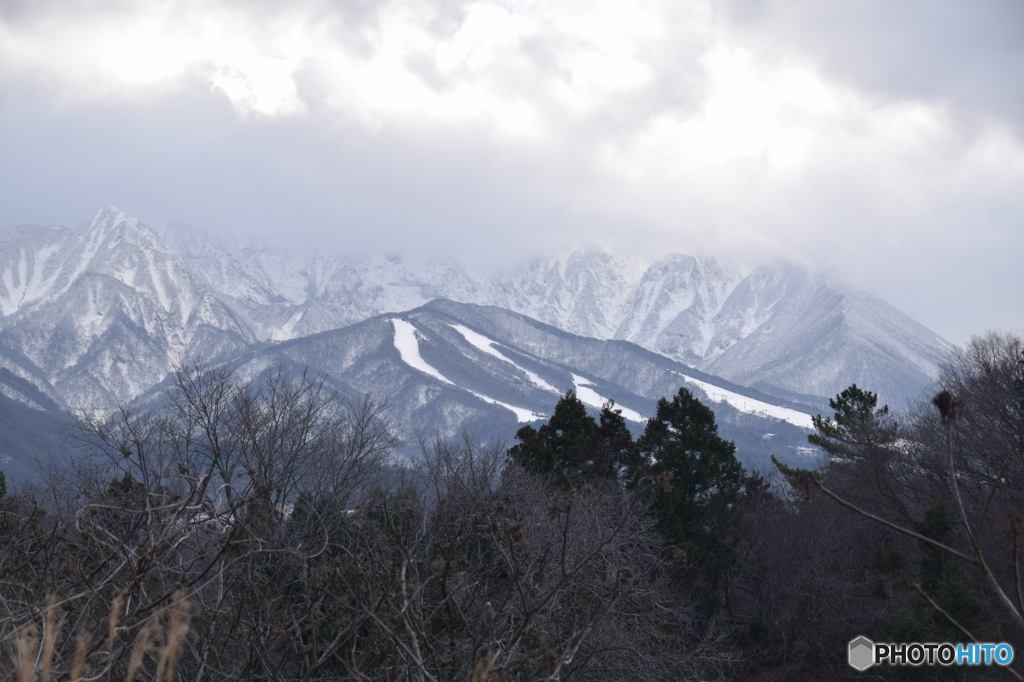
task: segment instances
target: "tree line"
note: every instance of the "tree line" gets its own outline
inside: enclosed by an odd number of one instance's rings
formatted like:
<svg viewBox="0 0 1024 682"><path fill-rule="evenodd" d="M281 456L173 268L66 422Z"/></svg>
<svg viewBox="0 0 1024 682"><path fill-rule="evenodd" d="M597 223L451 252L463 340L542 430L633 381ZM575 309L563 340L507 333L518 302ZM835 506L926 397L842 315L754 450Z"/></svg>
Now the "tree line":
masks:
<svg viewBox="0 0 1024 682"><path fill-rule="evenodd" d="M936 380L935 397L896 414L869 391L852 385L829 402L834 414L816 417L810 441L824 452L822 464L806 471L778 462L771 472L746 471L735 458L735 446L719 436L713 413L686 389L658 401L656 413L636 439L612 402L593 418L571 390L561 397L546 424L521 428L512 447L422 436L418 461L400 464L392 455L398 441L385 404L366 397L356 401L332 391L321 377L272 371L243 383L227 369L184 364L158 410L124 406L111 416L82 415L70 429L80 454L70 461L42 463L40 483L7 488L0 474L0 666L20 680L521 680L838 679L862 677L846 665L846 642L861 633L876 641L1008 641L1019 650L1024 626L1017 537L1024 510L1024 342L1016 336L988 334L956 352ZM984 679L1017 674L1003 669L873 668L869 674L886 679Z"/></svg>

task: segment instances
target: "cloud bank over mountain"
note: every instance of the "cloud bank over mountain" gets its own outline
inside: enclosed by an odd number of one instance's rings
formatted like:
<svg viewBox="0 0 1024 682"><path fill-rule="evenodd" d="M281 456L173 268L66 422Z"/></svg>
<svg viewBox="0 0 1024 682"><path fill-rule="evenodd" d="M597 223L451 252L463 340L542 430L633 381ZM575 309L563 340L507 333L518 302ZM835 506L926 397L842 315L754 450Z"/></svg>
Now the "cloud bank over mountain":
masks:
<svg viewBox="0 0 1024 682"><path fill-rule="evenodd" d="M852 383L872 389L896 408L921 397L951 347L931 331L874 296L839 288L795 265L761 267L749 272L709 259L674 253L646 267L631 258L601 250L578 249L566 257L536 257L503 272L486 272L452 260L410 264L397 256L338 254L322 248L290 249L253 242L225 243L179 225L160 234L117 207L105 207L75 229L23 225L0 232L0 411L9 415L11 428L0 431L0 460L28 473L35 442L49 448L63 409L105 413L131 402L157 403L182 362L229 368L248 381L269 370L297 376L312 372L355 401L369 394L386 400L408 443L435 429L449 437L467 429L482 438L511 439L519 424L544 419L557 397L571 388L592 409L612 398L637 429L653 414L655 400L686 386L710 403L748 459L762 458L784 443L791 456L805 458L810 415L826 410L827 399Z"/></svg>
<svg viewBox="0 0 1024 682"><path fill-rule="evenodd" d="M115 203L158 225L175 218L214 230L290 240L329 240L355 250L499 261L595 242L651 260L668 251L732 256L751 266L785 255L886 299L956 342L989 326L1024 326L1017 302L1024 290L1021 270L1024 162L1020 39L1021 9L1013 2L864 4L826 9L783 0L734 2L435 2L329 3L307 0L287 4L169 0L143 5L115 2L13 2L0 7L0 136L8 162L0 174L0 225L40 221L72 225L98 205Z"/></svg>

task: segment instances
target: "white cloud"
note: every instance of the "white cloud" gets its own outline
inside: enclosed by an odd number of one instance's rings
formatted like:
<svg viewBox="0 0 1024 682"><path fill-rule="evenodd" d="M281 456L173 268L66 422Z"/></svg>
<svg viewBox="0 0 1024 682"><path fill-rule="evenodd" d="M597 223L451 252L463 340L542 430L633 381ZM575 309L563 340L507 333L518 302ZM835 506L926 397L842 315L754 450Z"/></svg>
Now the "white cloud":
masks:
<svg viewBox="0 0 1024 682"><path fill-rule="evenodd" d="M156 91L177 86L182 78L199 77L226 96L239 114L273 116L292 114L303 110L296 89L295 72L310 54L309 17L301 13L288 17L274 16L270 26L257 25L262 18L227 4L166 1L133 5L113 2L69 4L66 11L41 11L2 24L4 39L0 44L0 57L7 66L4 74L8 80L24 79L41 81L69 101L118 101L150 96Z"/></svg>
<svg viewBox="0 0 1024 682"><path fill-rule="evenodd" d="M123 119L138 116L144 128L156 107L170 122L117 160L104 148L110 178L136 178L139 157L154 169L151 184L176 197L159 210L196 223L235 220L249 230L255 214L319 225L373 224L355 236L369 248L451 249L520 253L526 244L560 247L597 240L650 257L675 249L737 255L748 262L781 254L823 267L911 309L933 293L912 282L934 282L953 259L983 282L992 269L972 262L1022 249L1019 226L1024 218L1021 80L1011 68L1022 52L1006 28L1020 12L998 0L981 0L976 11L913 0L898 10L879 0L865 0L858 10L820 11L789 0L659 0L625 3L608 0L537 0L359 3L160 0L146 2L37 0L0 13L0 92L10 104L26 88L43 95L42 111L89 112L110 138ZM213 133L193 131L196 103L213 108L229 103L236 117ZM165 151L176 142L221 174L201 175L194 160ZM41 170L37 179L23 173L16 181L51 193L51 178ZM1024 295L1016 270L1001 278L1002 286ZM95 205L125 202L97 195Z"/></svg>

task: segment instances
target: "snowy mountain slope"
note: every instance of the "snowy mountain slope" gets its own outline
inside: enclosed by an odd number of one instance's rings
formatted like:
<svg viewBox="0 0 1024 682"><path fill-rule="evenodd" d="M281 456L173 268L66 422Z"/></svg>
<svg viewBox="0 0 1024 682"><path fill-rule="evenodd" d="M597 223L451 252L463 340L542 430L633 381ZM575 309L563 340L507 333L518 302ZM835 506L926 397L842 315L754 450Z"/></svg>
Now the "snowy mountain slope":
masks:
<svg viewBox="0 0 1024 682"><path fill-rule="evenodd" d="M752 329L721 355L699 364L700 368L744 385L757 386L769 392L775 387L806 394L833 396L853 382L876 392L895 407L912 398L926 385L951 347L926 328L877 298L863 293L844 291L830 286L826 281L792 270L783 278L777 279L776 272L757 272L759 286L740 293L758 299L757 305L740 305L735 316L751 315Z"/></svg>
<svg viewBox="0 0 1024 682"><path fill-rule="evenodd" d="M739 270L724 267L712 260L676 254L662 259L648 268L619 311L619 319L612 338L628 340L689 365L696 365L723 352L733 343L737 335L728 333L729 327L722 324L720 313L742 278Z"/></svg>
<svg viewBox="0 0 1024 682"><path fill-rule="evenodd" d="M621 311L627 303L626 298L645 272L637 260L613 255L605 251L581 247L562 259L538 257L531 259L510 271L491 278L482 297L475 300L453 296L437 297L466 302L492 305L516 311L575 334L600 338L611 338L620 322Z"/></svg>
<svg viewBox="0 0 1024 682"><path fill-rule="evenodd" d="M672 254L646 267L634 260L591 248L580 248L563 258L536 257L504 273L476 274L454 263L411 263L379 256L341 257L310 249L289 252L250 244L242 248L220 247L224 261L235 259L238 281L258 281L265 307L249 306L250 325L261 339L278 340L348 324L376 314L410 309L436 298L503 307L583 336L631 341L660 354L742 384L758 382L764 390L780 396L793 392L829 397L854 382L880 393L883 399L898 405L918 394L943 360L950 346L928 330L875 298L869 305L863 294L836 288L825 279L788 264L761 266L748 273L714 259ZM270 299L290 301L272 312L267 308ZM316 306L314 314L299 310L301 305ZM230 293L231 287L214 283L215 288Z"/></svg>
<svg viewBox="0 0 1024 682"><path fill-rule="evenodd" d="M492 306L482 306L438 300L421 307L421 311L435 311L458 322L457 326L471 326L510 362L529 362L531 358L542 358L559 366L569 368L578 387L580 379L622 389L630 394L653 399L676 392L687 379L695 379L697 388L704 392L700 382L751 400L805 413L813 411L810 407L797 402L773 397L702 372L642 348L632 343L619 340L602 340L574 335L515 312ZM806 422L802 417L796 420L802 425ZM649 411L644 413L644 418L651 416Z"/></svg>
<svg viewBox="0 0 1024 682"><path fill-rule="evenodd" d="M0 390L11 399L28 404L40 402L35 400L20 388L23 385L31 386L33 391L37 391L43 394L46 398L62 408L66 406L62 398L58 392L50 383L46 373L22 354L0 342L0 375L10 377L11 381L0 380L3 386Z"/></svg>
<svg viewBox="0 0 1024 682"><path fill-rule="evenodd" d="M597 409L608 398L614 399L637 432L653 413L657 398L674 395L684 384L709 404L718 416L724 436L737 440L742 458L751 463L763 466L769 452L800 460L807 430L786 420L805 424L809 419L808 408L778 400L691 369L630 343L580 337L497 307L435 301L406 313L381 315L347 327L250 351L228 361L246 379L277 368L299 373L307 367L326 376L335 387L354 398L367 393L388 399L391 417L405 429L404 437L414 443L418 433L456 435L465 427L480 438L498 438L509 441L521 424L546 417L565 390L575 389L582 400Z"/></svg>
<svg viewBox="0 0 1024 682"><path fill-rule="evenodd" d="M325 375L330 383L344 393L356 398L368 393L388 401L389 415L402 429L407 442L414 444L419 433L431 438L435 431L451 436L465 428L483 437L498 436L509 439L518 427L520 417L545 408L547 401L541 396L526 395L501 383L500 378L470 363L462 363L449 342L434 330L404 317L388 315L375 317L344 328L288 341L247 353L230 361L242 378L253 378L266 371L302 372L307 368ZM498 402L523 410L521 415Z"/></svg>
<svg viewBox="0 0 1024 682"><path fill-rule="evenodd" d="M477 300L481 283L454 262L440 262L412 265L395 256L368 255L357 257L334 254L312 247L291 250L261 246L253 242L242 245L229 246L180 225L172 225L165 232L165 237L194 272L202 273L212 288L219 292L239 313L247 318L255 333L265 341L278 341L345 326L385 312L397 312L414 308L436 298L453 298L459 300Z"/></svg>
<svg viewBox="0 0 1024 682"><path fill-rule="evenodd" d="M505 308L581 336L628 341L682 363L780 397L831 396L853 382L880 393L883 400L896 405L918 393L944 357L949 344L878 299L833 287L824 279L790 265L762 266L748 273L712 259L673 254L649 265L596 249L581 248L564 257L534 258L504 273L479 273L453 262L411 262L396 257L339 255L316 248L275 248L253 242L225 243L179 225L169 226L162 238L128 214L106 207L76 230L22 225L0 232L0 366L35 384L56 402L73 407L106 407L139 394L164 376L177 357L196 354L207 359L238 354L246 349L338 329L380 314L407 311L439 298Z"/></svg>
<svg viewBox="0 0 1024 682"><path fill-rule="evenodd" d="M26 226L0 232L0 305L5 313L0 318L0 342L38 368L61 401L74 408L107 407L119 400L131 399L164 377L177 357L194 353L209 357L240 351L255 340L250 331L202 280L193 274L157 234L127 214L107 207L74 231Z"/></svg>
<svg viewBox="0 0 1024 682"><path fill-rule="evenodd" d="M345 322L321 307L309 295L308 288L309 271L315 279L318 264L315 253L271 253L252 244L245 245L236 252L229 251L223 244L207 235L178 224L172 224L164 231L164 239L193 273L199 277L242 319L257 338L266 341L278 341L307 335L344 326Z"/></svg>

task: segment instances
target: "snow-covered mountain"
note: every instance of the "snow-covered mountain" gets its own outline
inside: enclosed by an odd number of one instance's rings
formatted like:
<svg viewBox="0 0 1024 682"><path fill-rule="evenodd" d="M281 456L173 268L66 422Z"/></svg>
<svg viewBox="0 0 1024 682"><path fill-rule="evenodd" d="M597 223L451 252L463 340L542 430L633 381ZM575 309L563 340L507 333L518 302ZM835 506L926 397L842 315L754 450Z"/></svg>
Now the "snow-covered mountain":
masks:
<svg viewBox="0 0 1024 682"><path fill-rule="evenodd" d="M385 256L344 256L311 247L287 249L253 243L225 243L183 226L170 226L162 236L125 213L108 206L76 229L25 225L0 232L0 367L35 385L55 402L68 407L105 407L136 396L164 378L177 358L194 354L209 359L231 357L253 348L341 328L381 314L407 311L439 298L515 311L579 336L629 341L684 364L779 397L832 396L853 382L881 393L883 400L898 404L922 389L949 347L933 333L876 298L832 286L824 279L790 265L763 266L749 273L711 259L674 254L649 265L601 250L580 249L564 257L538 257L502 273L479 273L455 262L416 263Z"/></svg>
<svg viewBox="0 0 1024 682"><path fill-rule="evenodd" d="M166 235L196 272L210 273L211 285L229 297L262 340L277 341L348 324L382 313L407 310L439 298L506 308L579 335L629 341L683 363L782 397L796 393L830 398L853 382L878 392L884 400L900 406L926 386L951 347L937 335L876 297L834 286L827 279L789 264L763 265L749 272L712 259L673 253L648 266L602 250L581 248L564 257L535 257L504 273L474 273L456 262L411 263L381 256L343 257L312 249L289 251L251 243L234 247L208 240L198 243L194 232L177 226Z"/></svg>
<svg viewBox="0 0 1024 682"><path fill-rule="evenodd" d="M436 300L409 312L376 316L353 325L252 350L226 360L242 380L257 378L267 371L298 374L308 369L324 376L333 387L356 399L367 393L387 399L389 413L414 451L418 434L453 436L466 429L481 440L500 439L509 443L520 425L545 419L565 390L574 389L581 400L595 411L611 398L637 433L654 413L657 398L673 395L684 385L714 409L723 436L737 442L739 456L750 465L765 466L771 453L799 463L807 463L806 435L811 423L809 406L782 400L710 376L627 342L577 336L503 308ZM144 400L159 399L162 387L155 387Z"/></svg>
<svg viewBox="0 0 1024 682"><path fill-rule="evenodd" d="M395 256L369 255L356 257L329 253L315 246L290 250L250 242L233 245L224 244L181 225L170 225L165 232L165 238L196 273L202 273L213 288L250 320L251 327L264 341L279 341L349 325L382 313L408 310L438 298L472 302L486 302L486 280L471 274L456 262L408 263Z"/></svg>
<svg viewBox="0 0 1024 682"><path fill-rule="evenodd" d="M726 349L697 363L702 370L782 396L786 391L830 397L852 383L874 391L898 408L924 388L953 347L937 335L875 296L833 287L822 277L813 277L793 267L758 268L736 286L720 313L723 322L718 333Z"/></svg>
<svg viewBox="0 0 1024 682"><path fill-rule="evenodd" d="M127 214L108 207L74 230L26 225L0 232L0 350L8 348L3 366L21 378L34 382L59 404L76 408L109 407L112 403L133 398L164 378L177 357L194 354L210 357L236 352L257 340L244 320L239 320L204 277L197 276L155 232Z"/></svg>

